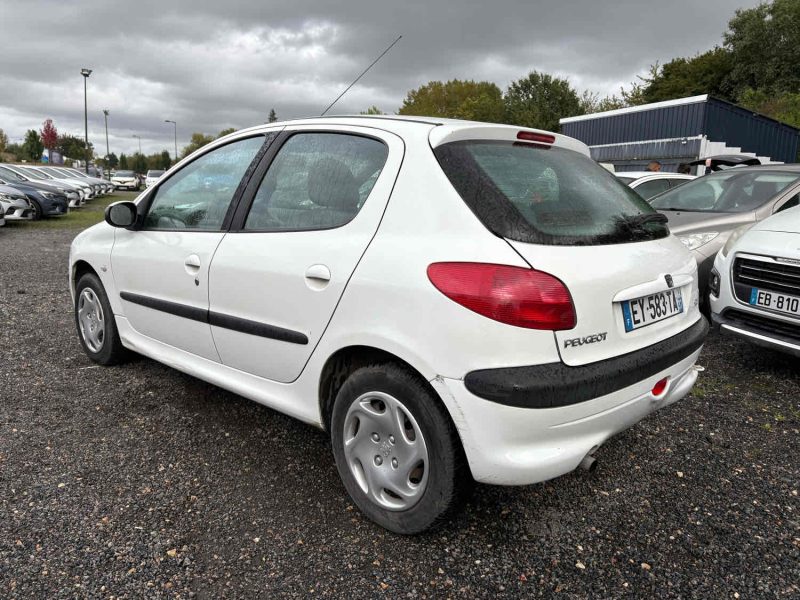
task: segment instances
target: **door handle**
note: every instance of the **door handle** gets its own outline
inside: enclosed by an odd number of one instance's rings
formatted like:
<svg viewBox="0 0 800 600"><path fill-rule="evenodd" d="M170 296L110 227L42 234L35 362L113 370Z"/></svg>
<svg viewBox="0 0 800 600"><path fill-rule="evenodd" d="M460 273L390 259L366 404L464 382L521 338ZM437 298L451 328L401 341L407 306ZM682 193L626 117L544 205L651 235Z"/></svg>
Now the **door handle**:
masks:
<svg viewBox="0 0 800 600"><path fill-rule="evenodd" d="M315 280L321 282L326 282L330 281L331 277L331 273L327 266L320 264L316 264L309 267L308 268L305 273L305 277L308 279Z"/></svg>
<svg viewBox="0 0 800 600"><path fill-rule="evenodd" d="M184 263L186 272L192 276L196 275L199 271L201 266L201 261L199 256L195 254L192 254L185 259Z"/></svg>

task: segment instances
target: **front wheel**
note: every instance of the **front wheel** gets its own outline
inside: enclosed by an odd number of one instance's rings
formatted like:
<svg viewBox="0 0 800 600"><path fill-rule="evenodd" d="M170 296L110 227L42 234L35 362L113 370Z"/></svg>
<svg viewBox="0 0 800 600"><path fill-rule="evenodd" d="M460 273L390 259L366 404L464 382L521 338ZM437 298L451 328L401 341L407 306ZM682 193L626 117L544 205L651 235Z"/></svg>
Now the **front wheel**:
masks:
<svg viewBox="0 0 800 600"><path fill-rule="evenodd" d="M415 534L437 525L461 502L472 480L454 427L443 406L417 375L398 365L384 364L360 368L350 375L340 390L334 404L331 422L331 433L334 456L338 471L350 496L363 513L382 527L400 534Z"/></svg>
<svg viewBox="0 0 800 600"><path fill-rule="evenodd" d="M121 363L128 358L129 352L122 344L119 335L113 313L103 286L98 277L92 273L87 273L80 278L76 286L76 299L74 309L75 319L80 342L84 350L91 360L103 365L111 365Z"/></svg>
<svg viewBox="0 0 800 600"><path fill-rule="evenodd" d="M33 216L32 220L41 220L43 217L43 211L41 206L38 201L32 200L31 203L33 210Z"/></svg>

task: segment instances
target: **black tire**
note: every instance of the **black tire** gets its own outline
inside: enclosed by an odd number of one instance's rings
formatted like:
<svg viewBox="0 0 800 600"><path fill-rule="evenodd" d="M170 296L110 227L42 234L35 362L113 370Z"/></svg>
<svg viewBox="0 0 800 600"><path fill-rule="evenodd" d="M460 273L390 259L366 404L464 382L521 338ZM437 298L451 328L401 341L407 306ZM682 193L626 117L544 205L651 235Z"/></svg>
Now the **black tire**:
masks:
<svg viewBox="0 0 800 600"><path fill-rule="evenodd" d="M390 363L360 367L348 377L337 395L331 415L331 436L334 456L339 474L351 498L363 513L380 526L399 534L415 534L439 525L462 504L473 483L456 430L446 410L417 374L402 366ZM385 508L367 494L358 483L347 461L344 448L346 417L351 406L359 397L370 392L381 392L399 400L418 425L427 448L427 482L416 504L404 510L394 510ZM390 468L391 455L387 455L385 467ZM376 452L382 451L376 444Z"/></svg>
<svg viewBox="0 0 800 600"><path fill-rule="evenodd" d="M41 206L37 200L31 200L31 204L33 209L33 220L37 221L43 219L43 211Z"/></svg>
<svg viewBox="0 0 800 600"><path fill-rule="evenodd" d="M79 340L84 351L91 360L99 364L107 366L118 364L124 362L130 358L130 351L123 346L118 331L115 320L107 295L99 278L93 273L86 273L79 278L76 287L74 311L75 321ZM79 317L79 306L82 293L86 288L90 288L99 301L102 309L104 328L104 334L100 348L95 350L88 346L83 334Z"/></svg>

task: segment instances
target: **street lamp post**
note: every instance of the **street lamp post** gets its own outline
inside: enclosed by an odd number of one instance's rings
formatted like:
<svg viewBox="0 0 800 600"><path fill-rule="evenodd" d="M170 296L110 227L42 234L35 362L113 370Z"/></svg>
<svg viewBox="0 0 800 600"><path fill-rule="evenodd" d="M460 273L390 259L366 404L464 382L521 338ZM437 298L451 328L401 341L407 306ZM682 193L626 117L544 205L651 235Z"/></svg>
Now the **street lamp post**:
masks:
<svg viewBox="0 0 800 600"><path fill-rule="evenodd" d="M85 164L85 171L88 175L89 148L88 137L88 113L87 90L87 84L88 78L91 74L93 70L86 68L81 68L81 74L84 78L84 93L85 115L85 150L84 154Z"/></svg>
<svg viewBox="0 0 800 600"><path fill-rule="evenodd" d="M172 120L165 120L165 122L174 124L174 144L175 158L175 162L176 164L178 160L177 145L177 125L176 121Z"/></svg>
<svg viewBox="0 0 800 600"><path fill-rule="evenodd" d="M141 156L142 151L141 150L141 137L138 135L135 134L131 137L139 139L138 140L139 153Z"/></svg>
<svg viewBox="0 0 800 600"><path fill-rule="evenodd" d="M107 150L106 157L106 167L108 167L108 177L110 181L110 168L108 163L110 156L109 144L107 119L109 114L109 109L103 109L104 118L105 122L105 129Z"/></svg>

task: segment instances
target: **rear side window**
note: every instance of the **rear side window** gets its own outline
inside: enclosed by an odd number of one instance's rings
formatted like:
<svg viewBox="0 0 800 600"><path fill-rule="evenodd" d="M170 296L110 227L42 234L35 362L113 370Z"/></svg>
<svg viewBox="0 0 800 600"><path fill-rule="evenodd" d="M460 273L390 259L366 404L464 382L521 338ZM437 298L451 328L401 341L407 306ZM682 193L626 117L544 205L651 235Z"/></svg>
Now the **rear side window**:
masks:
<svg viewBox="0 0 800 600"><path fill-rule="evenodd" d="M387 159L388 149L384 143L372 138L336 133L298 133L286 141L277 154L264 177L254 198L244 229L254 231L294 231L335 228L344 225L354 218L366 201Z"/></svg>
<svg viewBox="0 0 800 600"><path fill-rule="evenodd" d="M592 245L622 243L662 238L669 234L664 218L659 215L636 193L588 157L568 149L525 143L475 140L450 143L437 147L434 152L443 170L452 184L470 208L492 232L503 237L522 242L552 245Z"/></svg>
<svg viewBox="0 0 800 600"><path fill-rule="evenodd" d="M670 187L668 179L655 179L653 180L647 181L633 188L640 196L646 200L655 196L671 188Z"/></svg>

